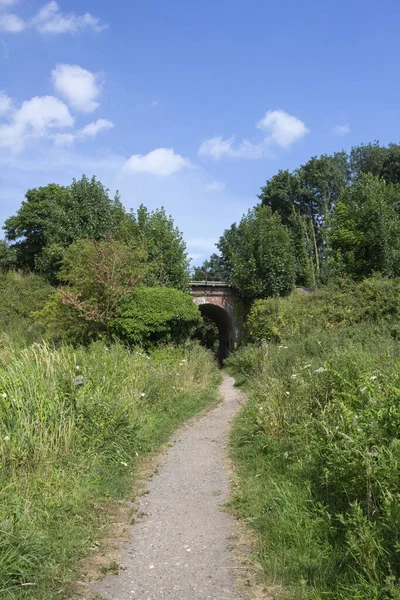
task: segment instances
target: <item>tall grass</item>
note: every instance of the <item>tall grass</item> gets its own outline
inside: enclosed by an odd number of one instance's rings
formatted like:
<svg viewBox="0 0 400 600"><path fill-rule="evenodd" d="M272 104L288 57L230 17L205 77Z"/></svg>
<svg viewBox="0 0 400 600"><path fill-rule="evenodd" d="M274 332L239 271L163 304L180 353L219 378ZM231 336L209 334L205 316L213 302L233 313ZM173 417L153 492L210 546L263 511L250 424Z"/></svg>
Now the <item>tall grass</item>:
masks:
<svg viewBox="0 0 400 600"><path fill-rule="evenodd" d="M130 488L138 459L166 440L176 426L198 410L215 401L218 372L208 352L194 344L183 350L172 348L159 349L148 355L138 350L130 352L120 344L108 348L99 343L86 349L56 348L43 344L35 344L22 350L4 345L0 350L0 598L7 600L46 600L63 597L62 590L70 576L70 569L77 557L88 550L98 539L104 520L102 509L106 500L123 498Z"/></svg>
<svg viewBox="0 0 400 600"><path fill-rule="evenodd" d="M233 502L236 512L259 532L258 558L265 571L268 582L282 585L281 598L321 600L387 600L400 598L400 345L397 340L398 323L378 318L324 329L320 318L314 314L314 333L310 322L308 334L287 333L280 344L246 346L229 360L229 369L249 388L250 400L235 422L231 444L232 454L238 466L239 483ZM307 298L308 309L312 316L312 299ZM317 296L317 310L320 315L321 305ZM351 304L342 296L341 305ZM367 302L359 309L368 312Z"/></svg>

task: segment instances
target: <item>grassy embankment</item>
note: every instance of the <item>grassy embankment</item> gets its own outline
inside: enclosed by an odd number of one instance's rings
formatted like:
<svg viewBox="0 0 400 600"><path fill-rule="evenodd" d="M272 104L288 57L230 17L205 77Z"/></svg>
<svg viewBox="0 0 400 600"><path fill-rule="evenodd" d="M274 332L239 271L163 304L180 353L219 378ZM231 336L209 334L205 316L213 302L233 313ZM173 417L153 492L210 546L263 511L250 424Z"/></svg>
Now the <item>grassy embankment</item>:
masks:
<svg viewBox="0 0 400 600"><path fill-rule="evenodd" d="M400 306L400 282L377 279L309 295L296 293L285 299L266 301L255 309L249 326L259 343L242 349L229 360L229 369L249 391L250 400L237 419L233 430L231 447L238 469L239 483L232 506L259 534L257 557L265 571L267 586L281 591L275 597L320 600L384 600L400 598L400 348L399 340ZM263 334L280 341L269 345L260 343Z"/></svg>
<svg viewBox="0 0 400 600"><path fill-rule="evenodd" d="M68 597L68 585L74 574L77 559L93 548L105 532L110 502L131 496L136 465L141 456L154 450L167 439L176 427L193 414L216 401L219 374L210 354L195 344L184 350L168 347L147 354L115 345L107 348L101 342L80 350L66 346L54 347L44 344L25 345L41 333L28 317L31 311L40 307L48 291L47 286L36 278L25 280L18 275L10 274L2 282L9 299L14 296L13 307L4 300L0 320L2 334L0 338L0 598L6 600L49 600Z"/></svg>

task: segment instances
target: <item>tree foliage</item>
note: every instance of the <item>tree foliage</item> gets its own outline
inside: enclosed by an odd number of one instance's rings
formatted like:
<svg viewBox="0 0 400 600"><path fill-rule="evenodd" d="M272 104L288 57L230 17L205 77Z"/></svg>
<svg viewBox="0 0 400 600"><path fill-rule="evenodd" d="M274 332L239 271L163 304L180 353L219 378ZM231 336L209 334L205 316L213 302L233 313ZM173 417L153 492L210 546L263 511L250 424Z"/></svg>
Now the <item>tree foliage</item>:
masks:
<svg viewBox="0 0 400 600"><path fill-rule="evenodd" d="M106 235L113 235L117 233L125 216L118 194L111 200L108 190L94 177L90 180L84 175L80 180L74 180L70 186L64 187L54 184L29 190L26 194L25 199L16 215L6 220L4 227L8 241L13 242L13 246L17 252L17 266L23 268L40 271L50 280L54 282L66 248L76 240L88 238L98 240L104 239Z"/></svg>
<svg viewBox="0 0 400 600"><path fill-rule="evenodd" d="M284 294L290 291L294 284L294 255L291 237L287 228L282 224L280 216L268 206L257 206L245 215L238 226L234 225L220 239L218 246L229 273L230 281L242 296L249 299L262 298Z"/></svg>
<svg viewBox="0 0 400 600"><path fill-rule="evenodd" d="M400 222L397 208L400 197L400 191L397 187L369 174L361 176L357 182L346 190L333 215L329 237L330 246L332 253L333 267L339 275L349 275L358 279L370 276L376 271L387 277L397 277L400 273Z"/></svg>
<svg viewBox="0 0 400 600"><path fill-rule="evenodd" d="M120 339L132 345L141 345L147 348L163 343L173 343L180 344L186 341L190 335L202 322L200 311L189 295L179 290L159 287L146 287L142 286L120 298L117 313L111 324L113 330Z"/></svg>
<svg viewBox="0 0 400 600"><path fill-rule="evenodd" d="M58 277L64 285L59 287L42 311L38 314L38 318L46 323L51 337L83 342L102 337L110 338L110 322L115 317L119 298L136 287L143 278L145 271L145 253L142 247L135 248L109 237L100 242L93 240L78 240L66 250Z"/></svg>
<svg viewBox="0 0 400 600"><path fill-rule="evenodd" d="M193 273L192 279L195 281L228 281L229 275L226 270L223 260L221 256L215 253L213 253L208 260L205 260L202 265L194 268Z"/></svg>
<svg viewBox="0 0 400 600"><path fill-rule="evenodd" d="M129 216L130 222L126 224L124 235L129 239L139 240L144 246L147 253L148 267L144 279L145 285L172 287L183 290L187 290L190 278L189 267L190 262L186 250L186 246L181 233L175 226L172 217L168 216L163 208L151 212L142 204L136 212L131 212Z"/></svg>

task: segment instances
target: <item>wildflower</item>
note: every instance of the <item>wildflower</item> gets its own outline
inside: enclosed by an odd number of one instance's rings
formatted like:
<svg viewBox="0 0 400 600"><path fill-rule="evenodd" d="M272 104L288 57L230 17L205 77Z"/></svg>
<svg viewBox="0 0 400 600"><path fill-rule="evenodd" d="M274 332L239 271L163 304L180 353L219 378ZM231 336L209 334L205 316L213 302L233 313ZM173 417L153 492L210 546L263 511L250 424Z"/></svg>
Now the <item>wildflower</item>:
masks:
<svg viewBox="0 0 400 600"><path fill-rule="evenodd" d="M360 392L363 393L368 389L365 387L364 387L360 389Z"/></svg>
<svg viewBox="0 0 400 600"><path fill-rule="evenodd" d="M8 435L7 434L4 438L4 441L8 442L10 439Z"/></svg>
<svg viewBox="0 0 400 600"><path fill-rule="evenodd" d="M139 453L137 452L135 452L136 457L140 456L139 455Z"/></svg>
<svg viewBox="0 0 400 600"><path fill-rule="evenodd" d="M3 393L2 396L4 399L7 398L7 394L5 393Z"/></svg>
<svg viewBox="0 0 400 600"><path fill-rule="evenodd" d="M288 391L285 392L286 395L290 395L290 392Z"/></svg>
<svg viewBox="0 0 400 600"><path fill-rule="evenodd" d="M76 370L80 370L80 366L78 364L76 367Z"/></svg>
<svg viewBox="0 0 400 600"><path fill-rule="evenodd" d="M355 421L353 421L352 424L354 426L358 423Z"/></svg>
<svg viewBox="0 0 400 600"><path fill-rule="evenodd" d="M339 426L336 426L335 429L338 430L339 430Z"/></svg>
<svg viewBox="0 0 400 600"><path fill-rule="evenodd" d="M375 375L373 376L371 376L370 379L372 381L377 379L377 376Z"/></svg>
<svg viewBox="0 0 400 600"><path fill-rule="evenodd" d="M289 455L290 454L286 451L284 454L284 458L286 458L287 459Z"/></svg>
<svg viewBox="0 0 400 600"><path fill-rule="evenodd" d="M377 457L377 448L375 447L373 447L371 453L371 457Z"/></svg>
<svg viewBox="0 0 400 600"><path fill-rule="evenodd" d="M145 397L146 395L143 391L140 395L141 397Z"/></svg>
<svg viewBox="0 0 400 600"><path fill-rule="evenodd" d="M323 367L320 367L313 372L315 373L322 373L326 371L327 370Z"/></svg>
<svg viewBox="0 0 400 600"><path fill-rule="evenodd" d="M120 464L125 467L129 466L128 465L128 463L123 461L121 461Z"/></svg>
<svg viewBox="0 0 400 600"><path fill-rule="evenodd" d="M291 377L293 379L297 378L298 375L296 374L292 374Z"/></svg>

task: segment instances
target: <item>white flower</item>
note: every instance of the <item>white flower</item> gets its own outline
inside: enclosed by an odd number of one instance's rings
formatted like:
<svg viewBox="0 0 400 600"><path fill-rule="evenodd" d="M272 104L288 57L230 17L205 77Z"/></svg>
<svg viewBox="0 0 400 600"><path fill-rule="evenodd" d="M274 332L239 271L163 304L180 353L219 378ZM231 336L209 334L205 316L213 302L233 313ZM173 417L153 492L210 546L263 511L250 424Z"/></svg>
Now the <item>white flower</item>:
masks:
<svg viewBox="0 0 400 600"><path fill-rule="evenodd" d="M339 430L339 426L336 426L335 429L338 430Z"/></svg>
<svg viewBox="0 0 400 600"><path fill-rule="evenodd" d="M322 373L326 371L327 370L323 367L322 367L318 368L318 369L313 372L315 373Z"/></svg>
<svg viewBox="0 0 400 600"><path fill-rule="evenodd" d="M372 381L377 379L377 376L373 375L375 376L371 376L370 379Z"/></svg>
<svg viewBox="0 0 400 600"><path fill-rule="evenodd" d="M137 452L135 452L136 457L140 456L139 455L139 453Z"/></svg>
<svg viewBox="0 0 400 600"><path fill-rule="evenodd" d="M80 370L80 366L78 364L76 367L76 370Z"/></svg>
<svg viewBox="0 0 400 600"><path fill-rule="evenodd" d="M127 465L129 464L123 461L121 461L120 464L125 467L129 466Z"/></svg>
<svg viewBox="0 0 400 600"><path fill-rule="evenodd" d="M143 391L140 395L141 397L145 397L146 395Z"/></svg>
<svg viewBox="0 0 400 600"><path fill-rule="evenodd" d="M10 438L9 437L7 434L4 438L4 441L8 442Z"/></svg>
<svg viewBox="0 0 400 600"><path fill-rule="evenodd" d="M290 395L290 392L288 391L285 392L286 395Z"/></svg>
<svg viewBox="0 0 400 600"><path fill-rule="evenodd" d="M364 387L360 389L360 392L363 393L368 389L365 387Z"/></svg>
<svg viewBox="0 0 400 600"><path fill-rule="evenodd" d="M293 379L297 378L298 375L296 374L292 374L291 377Z"/></svg>
<svg viewBox="0 0 400 600"><path fill-rule="evenodd" d="M7 398L7 394L5 393L3 393L2 396L4 399Z"/></svg>

